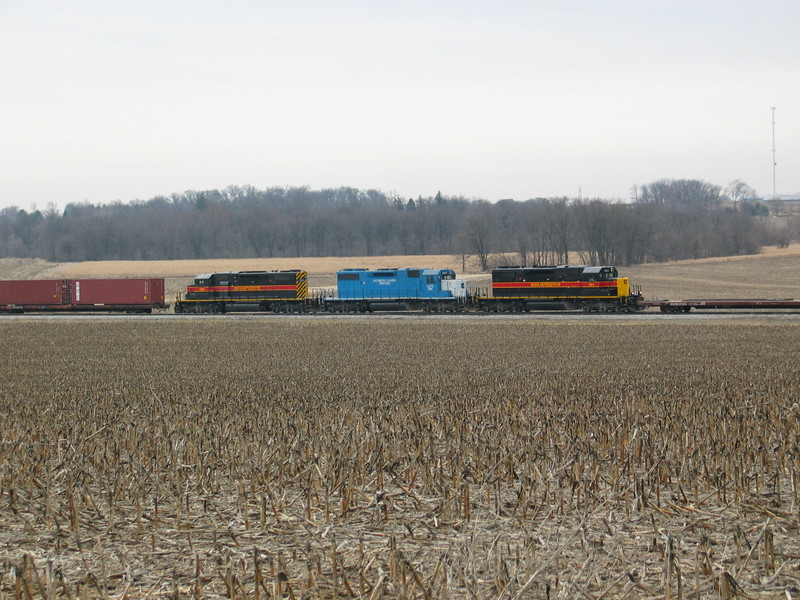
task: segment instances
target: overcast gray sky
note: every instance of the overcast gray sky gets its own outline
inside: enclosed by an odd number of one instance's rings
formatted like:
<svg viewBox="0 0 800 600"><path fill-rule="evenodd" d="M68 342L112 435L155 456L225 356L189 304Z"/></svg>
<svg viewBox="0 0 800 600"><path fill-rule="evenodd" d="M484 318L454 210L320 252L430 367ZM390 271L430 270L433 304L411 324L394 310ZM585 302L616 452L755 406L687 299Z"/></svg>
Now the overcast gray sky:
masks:
<svg viewBox="0 0 800 600"><path fill-rule="evenodd" d="M631 187L663 178L699 179L723 186L739 178L764 195L772 193L772 106L776 106L777 193L800 193L800 3L796 0L740 1L667 0L485 1L306 1L300 0L226 1L0 0L0 206L123 201L231 185L375 188L404 197L441 193L487 199L574 196L628 199Z"/></svg>

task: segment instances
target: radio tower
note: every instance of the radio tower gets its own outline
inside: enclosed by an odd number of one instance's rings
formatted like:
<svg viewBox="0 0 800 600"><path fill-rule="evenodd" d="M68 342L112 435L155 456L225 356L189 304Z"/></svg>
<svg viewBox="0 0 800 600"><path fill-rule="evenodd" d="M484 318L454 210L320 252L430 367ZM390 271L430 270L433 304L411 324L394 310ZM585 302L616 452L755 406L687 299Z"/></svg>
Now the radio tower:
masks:
<svg viewBox="0 0 800 600"><path fill-rule="evenodd" d="M773 200L776 199L776 167L777 163L776 160L775 137L775 113L776 107L771 107L772 115L772 163L773 181Z"/></svg>

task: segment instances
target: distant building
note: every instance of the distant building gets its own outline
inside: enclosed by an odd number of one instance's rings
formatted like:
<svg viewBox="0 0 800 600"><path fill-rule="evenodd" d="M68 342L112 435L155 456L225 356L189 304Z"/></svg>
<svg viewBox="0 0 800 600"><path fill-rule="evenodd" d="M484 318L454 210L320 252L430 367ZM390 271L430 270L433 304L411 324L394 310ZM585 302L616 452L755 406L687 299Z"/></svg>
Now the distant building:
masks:
<svg viewBox="0 0 800 600"><path fill-rule="evenodd" d="M758 200L765 204L768 208L771 216L789 216L800 215L800 194L777 194L779 195L765 197Z"/></svg>

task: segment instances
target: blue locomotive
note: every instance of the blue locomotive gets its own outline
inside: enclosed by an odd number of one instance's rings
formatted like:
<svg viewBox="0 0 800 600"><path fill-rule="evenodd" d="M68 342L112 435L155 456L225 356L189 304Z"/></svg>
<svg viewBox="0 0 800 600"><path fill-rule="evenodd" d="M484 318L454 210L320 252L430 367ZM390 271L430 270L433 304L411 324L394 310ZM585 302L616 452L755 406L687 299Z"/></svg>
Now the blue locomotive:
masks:
<svg viewBox="0 0 800 600"><path fill-rule="evenodd" d="M465 305L467 294L465 280L457 279L454 271L449 269L390 268L374 270L360 269L345 269L337 272L337 296L324 298L325 310L333 312L371 312L375 310L422 310L430 312L440 312L462 310Z"/></svg>

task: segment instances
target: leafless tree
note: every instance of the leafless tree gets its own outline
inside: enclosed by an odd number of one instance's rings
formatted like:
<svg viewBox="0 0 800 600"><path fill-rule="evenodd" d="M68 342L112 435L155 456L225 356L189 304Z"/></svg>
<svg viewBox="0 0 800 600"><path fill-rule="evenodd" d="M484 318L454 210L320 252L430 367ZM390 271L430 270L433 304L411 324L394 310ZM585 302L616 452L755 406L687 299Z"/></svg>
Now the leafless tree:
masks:
<svg viewBox="0 0 800 600"><path fill-rule="evenodd" d="M480 210L473 212L468 218L464 232L465 238L465 244L469 251L477 257L483 271L489 271L489 259L492 248L492 239L494 232L494 226L492 213L488 204L481 206Z"/></svg>
<svg viewBox="0 0 800 600"><path fill-rule="evenodd" d="M779 248L787 248L792 242L795 239L797 231L797 223L794 216L784 217L782 222L773 228L773 237L775 245Z"/></svg>
<svg viewBox="0 0 800 600"><path fill-rule="evenodd" d="M734 204L734 210L738 210L739 203L746 199L756 197L756 191L743 181L738 179L730 182L725 189L725 196Z"/></svg>
<svg viewBox="0 0 800 600"><path fill-rule="evenodd" d="M721 200L721 190L719 186L696 180L683 180L663 179L647 185L642 185L639 196L639 202L677 206L695 206L710 209L719 205Z"/></svg>

